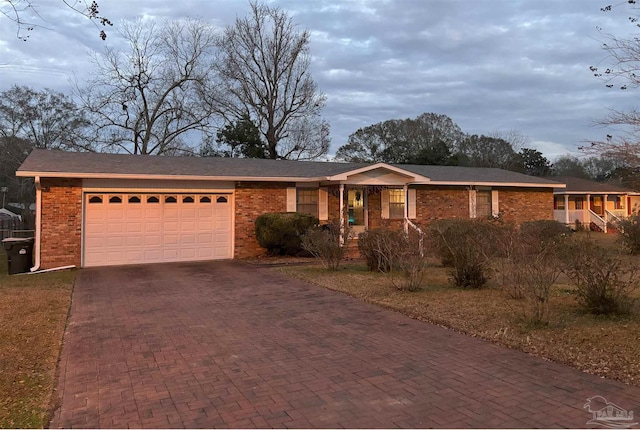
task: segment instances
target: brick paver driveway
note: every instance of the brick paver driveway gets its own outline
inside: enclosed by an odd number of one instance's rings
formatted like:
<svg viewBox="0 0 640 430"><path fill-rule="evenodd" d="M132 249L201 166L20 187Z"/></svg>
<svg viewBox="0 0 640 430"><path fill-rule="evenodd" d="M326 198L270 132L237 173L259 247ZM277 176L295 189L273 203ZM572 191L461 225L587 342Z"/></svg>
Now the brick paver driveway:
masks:
<svg viewBox="0 0 640 430"><path fill-rule="evenodd" d="M272 271L232 261L199 264L171 264L81 270L78 277L62 355L58 393L62 404L54 415L51 427L489 427L585 427L592 414L583 408L588 398L599 395L623 408L640 413L640 389L613 382L412 319L337 293L284 277Z"/></svg>

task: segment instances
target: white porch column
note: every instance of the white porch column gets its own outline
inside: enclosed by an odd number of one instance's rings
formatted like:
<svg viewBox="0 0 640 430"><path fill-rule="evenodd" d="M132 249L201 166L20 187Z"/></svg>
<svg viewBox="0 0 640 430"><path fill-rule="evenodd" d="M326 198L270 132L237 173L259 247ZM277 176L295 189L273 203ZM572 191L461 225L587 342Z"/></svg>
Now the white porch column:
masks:
<svg viewBox="0 0 640 430"><path fill-rule="evenodd" d="M608 221L607 210L607 204L608 196L606 193L603 198L603 218L605 222L604 225L604 233L607 233L607 225Z"/></svg>
<svg viewBox="0 0 640 430"><path fill-rule="evenodd" d="M404 184L403 188L404 194L404 229L405 235L408 235L408 188L408 184Z"/></svg>
<svg viewBox="0 0 640 430"><path fill-rule="evenodd" d="M590 201L591 195L587 193L586 197L586 201L584 206L583 207L583 221L584 219L583 226L588 230L590 230L591 215L590 214L590 206L591 208Z"/></svg>
<svg viewBox="0 0 640 430"><path fill-rule="evenodd" d="M344 218L344 184L340 184L339 189L339 199L340 233L340 244L343 245L345 241L344 235L345 231Z"/></svg>
<svg viewBox="0 0 640 430"><path fill-rule="evenodd" d="M565 224L568 225L569 225L570 221L569 220L569 195L565 193L564 198L565 218Z"/></svg>

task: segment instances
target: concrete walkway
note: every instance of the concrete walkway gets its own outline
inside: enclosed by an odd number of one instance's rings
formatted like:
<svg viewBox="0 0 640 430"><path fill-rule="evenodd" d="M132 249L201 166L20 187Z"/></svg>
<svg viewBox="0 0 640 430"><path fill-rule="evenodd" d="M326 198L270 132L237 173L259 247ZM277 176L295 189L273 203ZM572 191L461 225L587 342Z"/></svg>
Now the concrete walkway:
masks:
<svg viewBox="0 0 640 430"><path fill-rule="evenodd" d="M598 395L640 416L640 389L600 378L428 324L352 298L235 261L137 266L80 270L74 292L70 321L65 336L57 394L61 401L50 427L189 427L293 427L365 428L393 427L587 427L592 414L583 408L588 398Z"/></svg>

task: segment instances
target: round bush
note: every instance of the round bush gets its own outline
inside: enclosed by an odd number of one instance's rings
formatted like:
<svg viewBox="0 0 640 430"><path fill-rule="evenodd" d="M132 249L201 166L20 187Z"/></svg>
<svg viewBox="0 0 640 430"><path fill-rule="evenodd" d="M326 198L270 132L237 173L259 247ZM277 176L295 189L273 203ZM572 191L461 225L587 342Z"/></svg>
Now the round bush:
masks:
<svg viewBox="0 0 640 430"><path fill-rule="evenodd" d="M274 212L260 215L255 222L256 239L261 247L266 248L270 255L296 255L302 252L301 241L301 236L312 226L318 225L319 221L316 217L306 214L291 212Z"/></svg>

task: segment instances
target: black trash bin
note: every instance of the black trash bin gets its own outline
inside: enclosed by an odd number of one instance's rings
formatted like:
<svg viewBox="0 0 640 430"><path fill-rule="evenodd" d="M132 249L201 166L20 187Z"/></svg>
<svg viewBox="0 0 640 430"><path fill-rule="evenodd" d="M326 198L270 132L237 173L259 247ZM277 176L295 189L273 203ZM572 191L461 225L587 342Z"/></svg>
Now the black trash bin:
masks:
<svg viewBox="0 0 640 430"><path fill-rule="evenodd" d="M32 266L33 246L34 238L9 238L2 240L2 244L7 254L8 266L8 274L10 275L29 272L29 271Z"/></svg>

